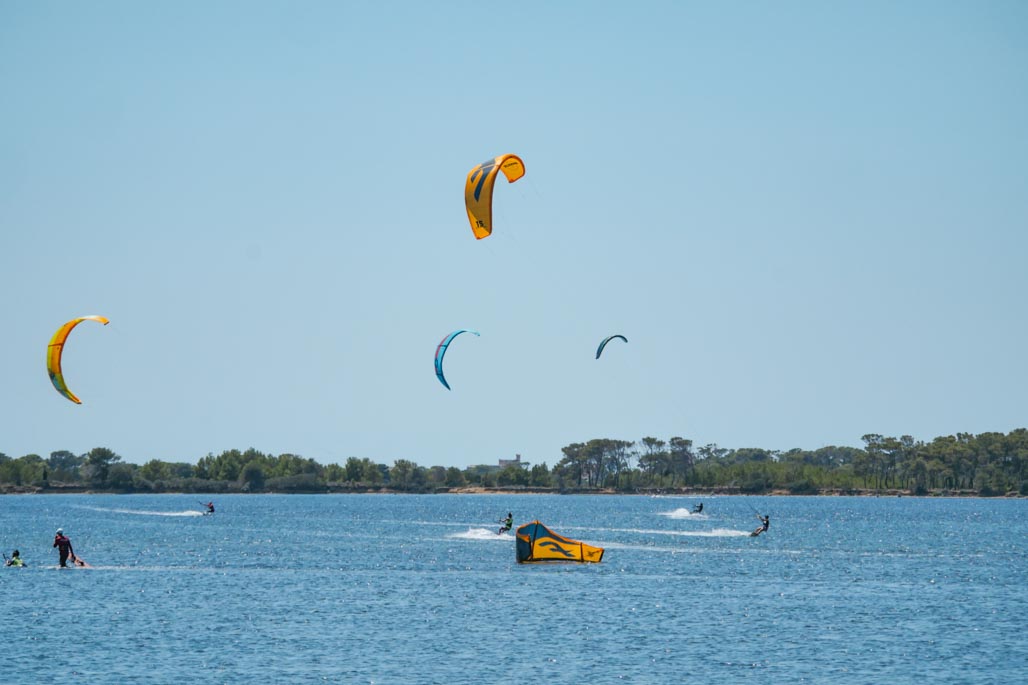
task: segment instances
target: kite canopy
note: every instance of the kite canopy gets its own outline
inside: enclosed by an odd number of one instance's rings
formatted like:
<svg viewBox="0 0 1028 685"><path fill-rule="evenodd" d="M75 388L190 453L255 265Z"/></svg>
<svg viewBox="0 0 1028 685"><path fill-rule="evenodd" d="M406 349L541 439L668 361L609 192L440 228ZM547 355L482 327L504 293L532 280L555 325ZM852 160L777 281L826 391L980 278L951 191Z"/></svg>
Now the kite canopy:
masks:
<svg viewBox="0 0 1028 685"><path fill-rule="evenodd" d="M76 404L81 404L81 400L69 390L64 380L61 365L61 358L65 341L73 329L80 323L86 320L96 321L106 326L109 322L107 318L95 315L89 315L73 319L62 325L56 332L49 343L47 355L47 368L50 379L57 391Z"/></svg>
<svg viewBox="0 0 1028 685"><path fill-rule="evenodd" d="M481 336L478 332L470 330L463 329L452 332L441 341L436 350L434 364L437 377L442 384L449 390L451 389L444 376L443 369L443 359L450 344L454 338L463 333L471 333L476 336Z"/></svg>
<svg viewBox="0 0 1028 685"><path fill-rule="evenodd" d="M601 342L597 350L596 355L596 359L599 359L607 343L613 339L618 338L627 343L627 339L621 335L614 335L606 338Z"/></svg>
<svg viewBox="0 0 1028 685"><path fill-rule="evenodd" d="M476 166L468 173L465 189L465 198L467 215L476 239L481 239L490 235L493 229L492 218L492 200L495 180L498 172L502 171L510 184L516 181L526 174L524 164L520 158L512 154L504 154Z"/></svg>
<svg viewBox="0 0 1028 685"><path fill-rule="evenodd" d="M605 549L593 546L555 534L540 522L536 520L519 527L516 532L516 554L518 563L528 563L558 561L579 562L601 562Z"/></svg>

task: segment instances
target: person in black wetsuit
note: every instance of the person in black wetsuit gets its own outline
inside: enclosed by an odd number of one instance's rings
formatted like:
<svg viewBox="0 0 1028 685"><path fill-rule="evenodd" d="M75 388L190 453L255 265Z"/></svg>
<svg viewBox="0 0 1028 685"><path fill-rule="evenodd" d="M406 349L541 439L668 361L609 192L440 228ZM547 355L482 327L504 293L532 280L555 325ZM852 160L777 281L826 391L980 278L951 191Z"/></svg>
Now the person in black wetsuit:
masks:
<svg viewBox="0 0 1028 685"><path fill-rule="evenodd" d="M762 522L762 526L759 527L751 533L751 536L757 536L764 532L768 531L769 525L769 515L761 516L757 513L757 518Z"/></svg>
<svg viewBox="0 0 1028 685"><path fill-rule="evenodd" d="M74 553L70 539L64 535L62 529L57 529L52 547L58 548L60 557L59 567L67 567L67 562L69 555L73 563L77 560Z"/></svg>
<svg viewBox="0 0 1028 685"><path fill-rule="evenodd" d="M702 502L694 506L693 513L702 513L703 509L703 504Z"/></svg>

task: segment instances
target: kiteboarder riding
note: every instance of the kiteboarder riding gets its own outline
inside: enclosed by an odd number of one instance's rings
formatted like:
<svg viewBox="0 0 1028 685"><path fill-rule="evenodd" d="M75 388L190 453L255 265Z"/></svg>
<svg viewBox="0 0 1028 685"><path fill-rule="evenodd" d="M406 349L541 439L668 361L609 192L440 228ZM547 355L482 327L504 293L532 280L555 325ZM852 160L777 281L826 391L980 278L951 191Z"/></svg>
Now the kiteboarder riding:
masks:
<svg viewBox="0 0 1028 685"><path fill-rule="evenodd" d="M757 518L762 522L762 526L759 527L750 534L755 537L768 530L769 526L769 515L761 516L757 513Z"/></svg>
<svg viewBox="0 0 1028 685"><path fill-rule="evenodd" d="M702 502L694 506L693 513L701 513L703 510L703 504Z"/></svg>
<svg viewBox="0 0 1028 685"><path fill-rule="evenodd" d="M507 517L499 521L504 525L498 530L498 535L501 535L506 532L511 530L513 524L513 520L512 513L508 511Z"/></svg>
<svg viewBox="0 0 1028 685"><path fill-rule="evenodd" d="M203 504L207 509L204 515L211 515L215 513L215 508L212 501Z"/></svg>

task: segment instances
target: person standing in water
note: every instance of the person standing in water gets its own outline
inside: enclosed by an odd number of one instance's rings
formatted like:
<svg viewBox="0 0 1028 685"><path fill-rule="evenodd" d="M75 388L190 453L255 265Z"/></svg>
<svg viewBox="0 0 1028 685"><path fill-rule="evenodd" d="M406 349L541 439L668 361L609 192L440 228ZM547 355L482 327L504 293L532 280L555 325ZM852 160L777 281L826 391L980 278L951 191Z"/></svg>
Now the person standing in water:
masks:
<svg viewBox="0 0 1028 685"><path fill-rule="evenodd" d="M5 566L10 567L24 567L24 562L20 556L20 552L17 549L12 552L12 556L10 559L6 559Z"/></svg>
<svg viewBox="0 0 1028 685"><path fill-rule="evenodd" d="M53 547L58 548L60 557L60 567L67 567L67 562L69 555L73 563L77 560L74 553L70 539L64 535L63 530L59 528L56 532L53 544Z"/></svg>

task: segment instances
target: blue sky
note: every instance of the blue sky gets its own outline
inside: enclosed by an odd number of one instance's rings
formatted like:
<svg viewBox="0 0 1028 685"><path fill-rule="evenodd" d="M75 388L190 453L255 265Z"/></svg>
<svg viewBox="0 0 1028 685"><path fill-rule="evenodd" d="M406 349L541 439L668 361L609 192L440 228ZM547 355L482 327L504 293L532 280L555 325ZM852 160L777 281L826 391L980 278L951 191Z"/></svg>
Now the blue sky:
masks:
<svg viewBox="0 0 1028 685"><path fill-rule="evenodd" d="M699 444L780 449L860 444L862 434L934 436L1022 428L1028 416L1025 297L1028 292L1028 6L1020 2L617 2L0 2L0 265L4 327L0 340L0 450L10 456L107 446L129 461L188 461L232 448L295 453L330 464L354 455L387 464L404 457L425 466L485 464L520 453L528 462L556 464L565 445L594 438L687 437ZM462 208L464 176L478 162L510 151L525 160L525 178L496 184L494 235L476 242ZM45 345L60 323L85 313L108 316L108 328L88 322L74 331L65 351L64 374L81 407L59 396L45 376ZM460 327L482 333L456 339L445 359L449 392L434 377L432 358L439 340ZM617 332L627 337L594 360L598 341Z"/></svg>

